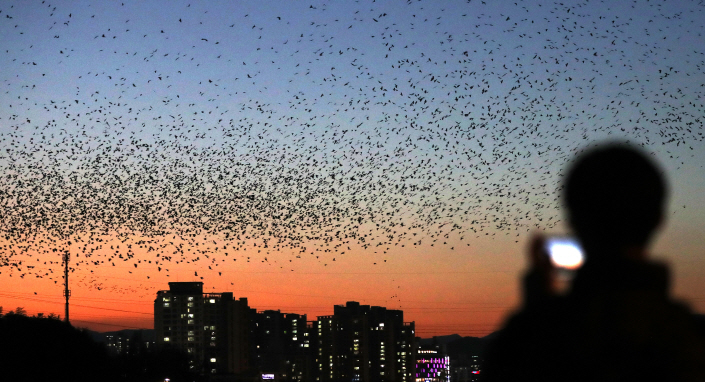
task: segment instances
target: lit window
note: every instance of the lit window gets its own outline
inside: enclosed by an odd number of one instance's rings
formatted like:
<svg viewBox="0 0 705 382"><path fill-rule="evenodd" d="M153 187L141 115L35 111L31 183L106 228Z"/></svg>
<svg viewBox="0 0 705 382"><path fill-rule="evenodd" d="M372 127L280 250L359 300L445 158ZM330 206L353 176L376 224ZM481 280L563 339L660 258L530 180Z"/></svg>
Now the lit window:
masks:
<svg viewBox="0 0 705 382"><path fill-rule="evenodd" d="M171 341L170 340L170 338L168 337L164 337L164 341L167 342Z"/></svg>
<svg viewBox="0 0 705 382"><path fill-rule="evenodd" d="M211 326L210 328L211 330L215 330L216 328L216 326Z"/></svg>
<svg viewBox="0 0 705 382"><path fill-rule="evenodd" d="M187 324L192 325L190 324L194 324L194 320L193 319L189 319L187 322Z"/></svg>
<svg viewBox="0 0 705 382"><path fill-rule="evenodd" d="M188 341L194 341L194 337L188 337Z"/></svg>
<svg viewBox="0 0 705 382"><path fill-rule="evenodd" d="M210 299L209 301L210 303L214 303L217 301L214 299Z"/></svg>
<svg viewBox="0 0 705 382"><path fill-rule="evenodd" d="M170 303L166 302L163 304L163 306L168 308L169 306L170 308Z"/></svg>
<svg viewBox="0 0 705 382"><path fill-rule="evenodd" d="M195 299L192 297L188 297L188 301L192 301Z"/></svg>
<svg viewBox="0 0 705 382"><path fill-rule="evenodd" d="M216 358L212 358L211 357L210 362L215 363L216 362Z"/></svg>

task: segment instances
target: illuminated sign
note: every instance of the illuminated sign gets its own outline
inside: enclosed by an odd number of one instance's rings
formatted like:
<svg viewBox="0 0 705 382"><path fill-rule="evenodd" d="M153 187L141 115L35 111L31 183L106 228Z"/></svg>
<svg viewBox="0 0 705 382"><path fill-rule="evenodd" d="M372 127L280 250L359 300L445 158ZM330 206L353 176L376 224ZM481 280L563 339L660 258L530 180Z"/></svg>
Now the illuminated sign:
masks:
<svg viewBox="0 0 705 382"><path fill-rule="evenodd" d="M274 380L275 378L274 374L262 374L262 380Z"/></svg>

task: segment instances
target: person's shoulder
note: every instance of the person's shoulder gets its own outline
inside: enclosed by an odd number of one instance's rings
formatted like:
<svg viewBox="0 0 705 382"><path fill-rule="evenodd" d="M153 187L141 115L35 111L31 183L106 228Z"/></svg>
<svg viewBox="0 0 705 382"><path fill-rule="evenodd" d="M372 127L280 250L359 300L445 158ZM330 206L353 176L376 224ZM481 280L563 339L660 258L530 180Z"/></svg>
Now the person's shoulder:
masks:
<svg viewBox="0 0 705 382"><path fill-rule="evenodd" d="M529 331L531 335L542 335L546 332L552 332L561 327L566 323L570 321L570 316L575 313L574 305L570 300L563 296L555 296L541 303L523 307L519 310L509 316L500 332L509 335L515 335Z"/></svg>
<svg viewBox="0 0 705 382"><path fill-rule="evenodd" d="M572 343L571 313L572 311L564 298L556 298L548 302L523 308L509 317L506 321L502 329L494 334L485 351L483 368L484 380L493 381L534 380L526 378L540 371L541 377L545 380L561 380L550 377L554 374L558 377L565 372L564 368L572 364L567 360L563 361L563 356L575 353L568 349Z"/></svg>
<svg viewBox="0 0 705 382"><path fill-rule="evenodd" d="M501 330L496 333L490 344L490 348L501 349L505 348L517 351L535 349L536 345L544 343L551 337L555 337L557 333L564 332L571 321L572 310L568 300L562 297L557 297L540 304L524 307L511 315L506 319Z"/></svg>

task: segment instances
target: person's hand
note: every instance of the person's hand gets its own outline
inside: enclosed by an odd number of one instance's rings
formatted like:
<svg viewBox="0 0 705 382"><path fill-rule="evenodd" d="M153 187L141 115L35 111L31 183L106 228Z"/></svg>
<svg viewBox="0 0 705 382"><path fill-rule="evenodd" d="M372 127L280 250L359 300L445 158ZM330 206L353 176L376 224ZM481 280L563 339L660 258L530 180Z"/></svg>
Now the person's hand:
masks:
<svg viewBox="0 0 705 382"><path fill-rule="evenodd" d="M528 249L529 263L530 267L524 279L524 299L526 304L534 304L556 295L556 285L555 268L551 262L549 255L546 251L545 240L544 236L540 234L534 234Z"/></svg>

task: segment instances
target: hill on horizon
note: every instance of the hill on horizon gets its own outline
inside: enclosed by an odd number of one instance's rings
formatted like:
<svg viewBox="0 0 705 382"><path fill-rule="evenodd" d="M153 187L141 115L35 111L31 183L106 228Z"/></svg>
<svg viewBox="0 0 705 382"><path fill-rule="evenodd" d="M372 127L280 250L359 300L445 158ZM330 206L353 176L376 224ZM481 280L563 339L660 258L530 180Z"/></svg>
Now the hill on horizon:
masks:
<svg viewBox="0 0 705 382"><path fill-rule="evenodd" d="M83 329L90 334L94 341L98 342L105 343L107 336L115 336L124 338L131 339L137 334L141 334L143 341L147 341L152 342L156 340L156 334L154 329L125 329L117 331L101 332L94 331L87 329Z"/></svg>

